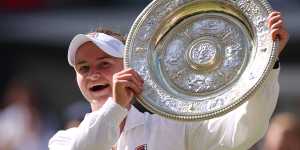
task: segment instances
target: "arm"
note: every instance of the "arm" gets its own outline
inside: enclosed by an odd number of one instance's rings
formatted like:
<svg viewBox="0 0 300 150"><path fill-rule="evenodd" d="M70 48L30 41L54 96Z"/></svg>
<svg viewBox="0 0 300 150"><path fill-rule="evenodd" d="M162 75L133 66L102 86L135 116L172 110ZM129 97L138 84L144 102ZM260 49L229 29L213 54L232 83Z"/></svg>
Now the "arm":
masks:
<svg viewBox="0 0 300 150"><path fill-rule="evenodd" d="M275 108L277 101L279 91L279 87L277 79L279 73L279 69L277 69L272 71L265 83L262 86L249 100L239 107L233 111L221 117L215 118L204 122L192 131L191 143L188 145L193 145L193 149L220 150L229 150L227 149L236 150L242 150L250 148L254 144L261 138L262 138L266 131L268 126L269 120Z"/></svg>
<svg viewBox="0 0 300 150"><path fill-rule="evenodd" d="M49 144L49 149L52 150L100 150L98 149L105 150L110 150L117 141L119 137L120 130L119 126L126 116L128 111L124 108L114 102L113 100L109 99L103 106L100 110L94 112L86 116L85 118L78 128L74 128L64 131L60 131L50 139Z"/></svg>
<svg viewBox="0 0 300 150"><path fill-rule="evenodd" d="M120 132L121 123L126 117L128 112L127 107L129 110L131 100L134 95L139 94L142 90L143 82L136 72L132 69L129 68L116 73L113 76L113 91L112 98L109 98L103 106L91 103L93 104L96 111L93 112L87 116L85 118L79 127L71 130L63 131L58 132L49 142L49 146L50 150L106 150L111 149L113 145L117 142Z"/></svg>

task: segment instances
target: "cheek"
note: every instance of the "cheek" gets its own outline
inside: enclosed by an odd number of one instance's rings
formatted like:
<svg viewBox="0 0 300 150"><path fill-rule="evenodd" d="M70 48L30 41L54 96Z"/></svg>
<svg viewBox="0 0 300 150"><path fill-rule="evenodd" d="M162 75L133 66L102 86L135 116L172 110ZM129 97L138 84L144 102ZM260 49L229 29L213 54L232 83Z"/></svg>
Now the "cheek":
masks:
<svg viewBox="0 0 300 150"><path fill-rule="evenodd" d="M84 96L85 94L86 89L85 91L85 85L83 77L80 75L76 74L76 78L78 86L81 91Z"/></svg>
<svg viewBox="0 0 300 150"><path fill-rule="evenodd" d="M113 74L116 73L111 69L105 69L107 70L102 70L101 72L101 76L105 78L105 80L106 80L111 83L112 83Z"/></svg>
<svg viewBox="0 0 300 150"><path fill-rule="evenodd" d="M114 65L114 66L110 68L105 71L103 71L103 76L105 76L106 80L107 80L111 83L112 83L113 77L114 74L119 72L123 70L123 65L121 64L116 64L118 65Z"/></svg>

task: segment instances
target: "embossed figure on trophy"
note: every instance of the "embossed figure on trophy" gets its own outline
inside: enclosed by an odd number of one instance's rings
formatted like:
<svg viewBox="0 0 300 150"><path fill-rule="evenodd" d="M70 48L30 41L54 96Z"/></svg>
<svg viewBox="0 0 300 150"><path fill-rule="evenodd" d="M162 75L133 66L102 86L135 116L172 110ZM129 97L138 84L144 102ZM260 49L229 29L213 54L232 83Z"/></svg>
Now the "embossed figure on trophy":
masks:
<svg viewBox="0 0 300 150"><path fill-rule="evenodd" d="M137 47L135 52L138 53L144 53L145 52L145 48L141 47Z"/></svg>
<svg viewBox="0 0 300 150"><path fill-rule="evenodd" d="M202 43L197 46L199 47L194 47L191 52L191 57L194 62L198 64L208 63L216 54L216 50L217 50L215 46L210 43L206 42L207 43Z"/></svg>
<svg viewBox="0 0 300 150"><path fill-rule="evenodd" d="M182 34L181 36L186 37L186 39L190 40L194 40L193 39L190 34L191 34L190 31L191 33L190 28L187 28Z"/></svg>
<svg viewBox="0 0 300 150"><path fill-rule="evenodd" d="M173 53L173 54L168 57L167 56L166 62L169 64L173 65L177 65L178 63L179 58L181 57L180 54L176 53Z"/></svg>
<svg viewBox="0 0 300 150"><path fill-rule="evenodd" d="M212 18L203 18L206 20L202 20L202 19L196 22L192 25L192 33L195 33L199 35L203 34L207 34L212 33L217 35L218 34L224 30L225 26L225 22L221 20L219 20Z"/></svg>
<svg viewBox="0 0 300 150"><path fill-rule="evenodd" d="M205 77L201 75L196 75L194 78L190 79L188 79L188 88L194 92L199 93L199 92L203 92L205 90L209 88L210 87L206 85L205 81Z"/></svg>
<svg viewBox="0 0 300 150"><path fill-rule="evenodd" d="M201 26L203 30L218 30L219 29L218 22L219 21L215 20L207 19L208 20L204 20L202 23L202 26Z"/></svg>
<svg viewBox="0 0 300 150"><path fill-rule="evenodd" d="M241 65L241 61L240 58L232 56L230 57L229 57L225 60L224 64L224 68L227 70L231 70L234 71L237 66Z"/></svg>
<svg viewBox="0 0 300 150"><path fill-rule="evenodd" d="M223 106L224 104L224 99L222 98L217 98L217 100L213 101L212 102L209 106L209 110L214 109L217 107Z"/></svg>
<svg viewBox="0 0 300 150"><path fill-rule="evenodd" d="M171 79L175 80L176 81L181 81L183 78L183 76L185 73L186 68L184 68L182 69L176 73L171 75Z"/></svg>
<svg viewBox="0 0 300 150"><path fill-rule="evenodd" d="M224 30L222 30L220 34L222 39L222 40L226 40L227 38L232 36L233 32L232 30L233 30L230 26L226 25L225 26Z"/></svg>
<svg viewBox="0 0 300 150"><path fill-rule="evenodd" d="M141 32L139 37L140 37L139 39L143 42L147 41L145 40L149 40L149 39L153 33L154 30L153 27L156 23L157 22L157 18L154 18L154 17L150 19L146 22L144 27L143 28L142 32Z"/></svg>

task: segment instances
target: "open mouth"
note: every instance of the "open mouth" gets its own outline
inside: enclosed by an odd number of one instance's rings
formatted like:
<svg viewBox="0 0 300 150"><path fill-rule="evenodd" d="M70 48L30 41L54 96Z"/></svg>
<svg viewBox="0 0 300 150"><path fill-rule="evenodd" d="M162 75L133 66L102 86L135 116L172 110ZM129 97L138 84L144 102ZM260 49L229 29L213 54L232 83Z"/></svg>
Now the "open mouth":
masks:
<svg viewBox="0 0 300 150"><path fill-rule="evenodd" d="M95 92L100 91L107 88L108 86L109 88L109 84L105 84L107 85L96 85L90 88L91 91Z"/></svg>

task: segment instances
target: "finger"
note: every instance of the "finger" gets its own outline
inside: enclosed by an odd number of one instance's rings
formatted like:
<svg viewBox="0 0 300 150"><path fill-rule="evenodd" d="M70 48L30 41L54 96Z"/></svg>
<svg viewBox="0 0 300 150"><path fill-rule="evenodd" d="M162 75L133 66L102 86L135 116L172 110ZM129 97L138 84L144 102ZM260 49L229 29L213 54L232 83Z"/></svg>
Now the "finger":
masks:
<svg viewBox="0 0 300 150"><path fill-rule="evenodd" d="M131 68L127 68L123 70L119 73L122 74L133 74L135 77L135 75L133 71L135 71Z"/></svg>
<svg viewBox="0 0 300 150"><path fill-rule="evenodd" d="M278 11L274 11L270 13L268 17L269 18L273 17L274 16L280 15L281 17L281 13Z"/></svg>
<svg viewBox="0 0 300 150"><path fill-rule="evenodd" d="M276 15L278 16L274 16L268 19L268 24L269 28L274 24L278 22L278 21L283 19L282 18L280 15Z"/></svg>
<svg viewBox="0 0 300 150"><path fill-rule="evenodd" d="M274 29L278 28L279 29L283 28L283 21L282 20L278 20L276 23L271 26L271 30Z"/></svg>
<svg viewBox="0 0 300 150"><path fill-rule="evenodd" d="M132 68L127 68L117 73L118 74L125 74Z"/></svg>
<svg viewBox="0 0 300 150"><path fill-rule="evenodd" d="M126 74L122 74L117 77L118 80L126 80L134 82L135 84L141 87L142 87L142 82L140 82L140 80L136 78L133 74L128 73Z"/></svg>
<svg viewBox="0 0 300 150"><path fill-rule="evenodd" d="M138 79L138 78L135 72L132 68L128 68L123 70L122 71L117 73L116 76L119 76L125 74L133 74L131 75L135 76L136 79Z"/></svg>
<svg viewBox="0 0 300 150"><path fill-rule="evenodd" d="M124 88L128 88L134 92L135 95L136 93L136 95L141 93L142 89L140 88L135 84L134 83L127 80L118 80L117 84L118 84L124 87Z"/></svg>
<svg viewBox="0 0 300 150"><path fill-rule="evenodd" d="M130 68L129 68L128 72L133 74L134 75L136 79L138 79L138 75L136 71L134 69Z"/></svg>
<svg viewBox="0 0 300 150"><path fill-rule="evenodd" d="M272 30L271 31L272 39L274 42L279 34L279 30L280 32L279 28L277 28Z"/></svg>
<svg viewBox="0 0 300 150"><path fill-rule="evenodd" d="M141 77L134 69L130 68L128 68L128 72L132 73L141 83L144 83L144 81Z"/></svg>

